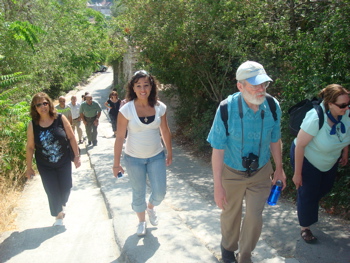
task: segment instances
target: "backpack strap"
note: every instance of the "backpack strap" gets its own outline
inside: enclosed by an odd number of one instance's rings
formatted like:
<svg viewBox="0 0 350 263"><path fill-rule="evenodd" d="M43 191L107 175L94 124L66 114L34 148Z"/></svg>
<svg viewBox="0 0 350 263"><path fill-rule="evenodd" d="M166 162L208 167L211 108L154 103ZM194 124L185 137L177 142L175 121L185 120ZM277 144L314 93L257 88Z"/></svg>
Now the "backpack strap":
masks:
<svg viewBox="0 0 350 263"><path fill-rule="evenodd" d="M320 105L314 104L313 106L317 113L319 118L319 130L321 129L324 123L324 113L322 107Z"/></svg>
<svg viewBox="0 0 350 263"><path fill-rule="evenodd" d="M266 99L269 105L269 107L275 121L277 121L276 105L276 104L273 97L269 94L266 94Z"/></svg>
<svg viewBox="0 0 350 263"><path fill-rule="evenodd" d="M228 131L228 114L227 97L225 100L221 101L220 106L220 112L221 118L224 124L226 131L226 135L228 136L230 135ZM269 94L266 94L266 98L271 112L275 121L277 121L276 104L273 97ZM239 111L239 115L241 119L243 118L242 101L241 96L239 96L238 103ZM322 115L323 118L323 112L321 115Z"/></svg>
<svg viewBox="0 0 350 263"><path fill-rule="evenodd" d="M228 112L227 97L225 100L221 101L220 106L220 112L221 118L224 124L226 131L226 136L229 136L228 127Z"/></svg>

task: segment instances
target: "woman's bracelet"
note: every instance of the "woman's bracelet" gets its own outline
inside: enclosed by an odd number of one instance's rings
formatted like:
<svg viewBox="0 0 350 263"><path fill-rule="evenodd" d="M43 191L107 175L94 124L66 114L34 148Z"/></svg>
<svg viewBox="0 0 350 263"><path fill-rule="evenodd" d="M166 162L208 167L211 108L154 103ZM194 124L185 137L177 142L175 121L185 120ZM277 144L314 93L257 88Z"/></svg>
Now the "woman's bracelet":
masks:
<svg viewBox="0 0 350 263"><path fill-rule="evenodd" d="M75 156L75 158L79 158L81 156L79 155L77 156Z"/></svg>

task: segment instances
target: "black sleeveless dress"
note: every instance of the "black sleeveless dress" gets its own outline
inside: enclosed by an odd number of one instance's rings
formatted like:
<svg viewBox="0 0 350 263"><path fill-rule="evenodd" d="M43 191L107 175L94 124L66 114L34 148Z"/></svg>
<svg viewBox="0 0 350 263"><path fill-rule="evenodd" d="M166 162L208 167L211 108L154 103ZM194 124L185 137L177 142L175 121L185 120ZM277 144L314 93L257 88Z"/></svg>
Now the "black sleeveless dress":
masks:
<svg viewBox="0 0 350 263"><path fill-rule="evenodd" d="M38 166L44 166L50 168L57 168L67 164L71 165L70 160L69 140L67 138L60 113L50 126L45 128L38 125L33 122L34 137L35 147L35 158Z"/></svg>

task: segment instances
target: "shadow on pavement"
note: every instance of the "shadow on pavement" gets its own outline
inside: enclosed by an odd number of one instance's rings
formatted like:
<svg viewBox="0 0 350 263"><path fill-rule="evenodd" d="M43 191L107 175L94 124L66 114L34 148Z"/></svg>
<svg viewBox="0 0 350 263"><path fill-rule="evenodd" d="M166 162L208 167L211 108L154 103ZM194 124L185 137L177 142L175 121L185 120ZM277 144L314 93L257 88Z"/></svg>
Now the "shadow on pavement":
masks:
<svg viewBox="0 0 350 263"><path fill-rule="evenodd" d="M5 262L26 250L32 250L38 248L41 244L47 240L52 238L57 235L64 233L67 229L63 226L58 226L54 227L47 227L41 228L27 229L21 232L14 232L0 244L0 252L1 250L0 258L0 262Z"/></svg>
<svg viewBox="0 0 350 263"><path fill-rule="evenodd" d="M157 250L159 249L160 245L158 238L153 235L152 232L155 228L147 228L147 235L143 237L138 237L135 233L127 238L123 246L120 257L126 262L147 262L147 260L151 259Z"/></svg>
<svg viewBox="0 0 350 263"><path fill-rule="evenodd" d="M318 238L317 243L311 244L307 244L300 238L300 234L295 244L296 254L298 258L301 263L308 262L323 262L350 263L350 251L349 247L344 244L349 244L349 239L344 235L343 237L339 236L335 237L330 234L327 234L327 231L324 231L316 226L312 233Z"/></svg>

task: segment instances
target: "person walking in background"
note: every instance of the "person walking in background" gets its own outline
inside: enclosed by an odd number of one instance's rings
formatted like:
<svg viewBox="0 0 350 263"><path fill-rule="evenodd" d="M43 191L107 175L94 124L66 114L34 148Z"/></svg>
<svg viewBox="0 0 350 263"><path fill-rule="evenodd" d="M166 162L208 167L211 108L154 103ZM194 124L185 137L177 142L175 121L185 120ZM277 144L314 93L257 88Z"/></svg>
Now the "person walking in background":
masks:
<svg viewBox="0 0 350 263"><path fill-rule="evenodd" d="M139 221L137 229L137 235L142 236L146 234L146 229L145 210L148 213L150 222L154 226L158 225L158 217L154 207L160 204L164 198L166 193L166 167L172 163L172 150L171 133L168 124L166 114L166 105L157 99L157 85L159 85L154 76L143 70L140 70L135 73L127 85L127 98L128 102L120 109L118 119L118 126L114 149L114 158L113 173L116 178L119 172L125 173L120 161L126 130L128 128L128 136L126 140L124 155L125 164L129 177L132 188L132 208L137 214ZM146 199L146 182L147 176L150 183L151 193L147 203ZM161 139L163 139L167 154L165 154Z"/></svg>
<svg viewBox="0 0 350 263"><path fill-rule="evenodd" d="M70 123L65 116L57 113L53 105L52 101L46 93L38 93L33 96L30 108L30 113L32 120L28 125L27 135L26 156L26 162L27 166L26 175L28 179L35 175L32 165L33 154L35 153L36 164L41 177L44 188L48 197L51 215L56 218L54 225L62 225L65 214L65 207L69 197L72 186L72 174L70 146L75 154L74 163L76 168L80 167L80 157L77 143L74 136Z"/></svg>
<svg viewBox="0 0 350 263"><path fill-rule="evenodd" d="M282 147L280 126L281 110L277 100L272 98L276 108L277 120L275 120L266 97L266 89L272 80L266 73L262 65L253 61L248 61L239 66L236 73L237 87L240 92L235 93L227 98L228 119L227 123L229 135L226 134L226 130L219 107L216 113L214 121L207 139L213 148L212 155L212 165L214 180L214 196L217 206L222 209L221 218L221 231L222 237L221 244L222 260L226 263L233 262L246 263L251 262L251 253L255 248L260 236L262 228L262 212L271 188L271 177L274 173L273 184L280 179L286 186L286 178L282 163ZM246 212L241 226L242 208L242 202L245 197ZM270 162L270 150L276 166L275 173ZM234 253L239 248L237 259Z"/></svg>
<svg viewBox="0 0 350 263"><path fill-rule="evenodd" d="M78 101L77 103L77 98L74 94L71 98L71 102L69 103L68 104L69 109L70 108L72 116L72 125L73 133L75 132L75 128L77 131L79 140L79 144L83 143L83 133L81 127L80 107L81 105Z"/></svg>
<svg viewBox="0 0 350 263"><path fill-rule="evenodd" d="M89 92L85 92L81 97L82 97L82 101L83 103L86 99L85 97L88 93L89 95Z"/></svg>
<svg viewBox="0 0 350 263"><path fill-rule="evenodd" d="M120 108L127 103L127 99L123 99L122 101L121 99Z"/></svg>
<svg viewBox="0 0 350 263"><path fill-rule="evenodd" d="M97 144L97 128L99 124L99 120L101 113L102 110L98 102L94 101L93 102L92 95L88 93L86 94L85 95L85 101L81 104L80 111L80 116L85 126L88 139L88 145L91 145L91 142L95 147Z"/></svg>
<svg viewBox="0 0 350 263"><path fill-rule="evenodd" d="M312 109L307 113L302 123L297 137L292 144L290 153L291 163L294 170L293 181L297 190L297 208L299 223L301 227L301 236L306 243L314 243L317 239L310 230L310 226L318 221L319 200L332 190L339 163L342 167L348 163L348 156L350 140L350 128L349 108L350 102L349 95L349 91L337 84L331 84L320 91L319 95L324 101L320 104L325 115L325 120L321 129L319 129L319 118L316 110Z"/></svg>
<svg viewBox="0 0 350 263"><path fill-rule="evenodd" d="M117 123L117 119L121 102L122 101L118 98L118 94L116 91L112 91L109 95L109 99L103 104L109 109L109 116L111 121L113 132L113 137L116 137Z"/></svg>
<svg viewBox="0 0 350 263"><path fill-rule="evenodd" d="M72 117L71 110L69 106L65 104L66 100L64 96L60 96L59 99L59 104L57 105L56 106L57 111L66 117L70 123L71 125L72 123Z"/></svg>

